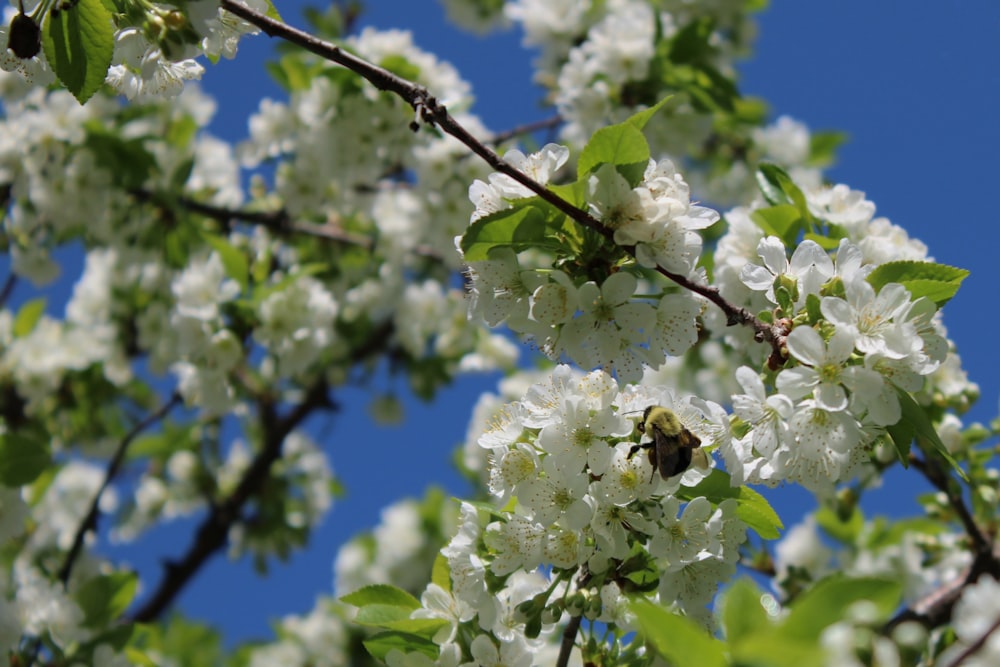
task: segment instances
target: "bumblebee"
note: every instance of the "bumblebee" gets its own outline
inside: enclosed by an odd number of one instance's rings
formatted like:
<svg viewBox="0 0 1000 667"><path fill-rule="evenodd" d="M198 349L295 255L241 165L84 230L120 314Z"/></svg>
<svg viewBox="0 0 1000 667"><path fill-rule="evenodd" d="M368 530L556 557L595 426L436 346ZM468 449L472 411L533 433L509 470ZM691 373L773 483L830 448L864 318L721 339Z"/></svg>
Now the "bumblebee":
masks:
<svg viewBox="0 0 1000 667"><path fill-rule="evenodd" d="M701 449L701 440L684 426L674 412L661 406L646 407L643 413L643 417L637 426L639 433L650 435L651 441L631 446L629 458L642 448L648 450L648 458L654 473L659 470L662 479L666 480L687 470L696 456L699 460L699 464L707 464L707 457Z"/></svg>

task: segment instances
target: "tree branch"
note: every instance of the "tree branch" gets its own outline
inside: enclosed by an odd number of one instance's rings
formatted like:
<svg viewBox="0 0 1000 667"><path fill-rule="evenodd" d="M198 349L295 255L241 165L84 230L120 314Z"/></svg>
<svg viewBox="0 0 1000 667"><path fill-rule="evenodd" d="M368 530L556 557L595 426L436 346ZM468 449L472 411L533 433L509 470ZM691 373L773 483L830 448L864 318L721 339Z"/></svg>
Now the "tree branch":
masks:
<svg viewBox="0 0 1000 667"><path fill-rule="evenodd" d="M556 667L568 667L571 652L575 645L575 641L582 619L582 614L577 616L572 616L564 629L562 636Z"/></svg>
<svg viewBox="0 0 1000 667"><path fill-rule="evenodd" d="M164 576L158 587L144 605L131 616L131 620L137 622L150 622L156 620L173 602L185 586L207 560L226 544L230 529L243 519L243 512L248 502L262 489L268 478L272 466L281 456L285 438L316 408L334 408L328 396L326 382L321 380L311 387L302 401L283 417L277 415L273 398L265 395L259 399L260 419L263 433L262 447L229 497L213 506L198 528L193 542L180 560L166 562Z"/></svg>
<svg viewBox="0 0 1000 667"><path fill-rule="evenodd" d="M910 463L926 477L931 484L945 495L950 505L955 512L972 542L973 548L976 554L985 553L991 553L991 542L976 523L965 503L960 492L956 490L954 480L947 473L938 462L931 458L920 459L911 453L909 457Z"/></svg>
<svg viewBox="0 0 1000 667"><path fill-rule="evenodd" d="M181 400L180 394L174 392L166 402L135 425L122 439L118 447L108 463L102 484L95 495L87 514L81 522L75 534L72 545L58 574L58 578L65 588L69 580L74 565L82 548L86 533L90 531L96 531L100 514L99 503L103 494L117 475L130 445L140 433L165 417Z"/></svg>
<svg viewBox="0 0 1000 667"><path fill-rule="evenodd" d="M15 287L18 279L15 273L11 272L0 289L0 308L4 307Z"/></svg>
<svg viewBox="0 0 1000 667"><path fill-rule="evenodd" d="M370 250L375 245L370 237L348 231L332 221L323 224L307 223L294 221L284 209L269 211L254 211L221 207L205 203L186 197L180 197L173 200L186 210L214 219L228 230L234 220L263 227L281 236L301 234L319 238L333 242L356 246ZM141 189L133 189L128 192L141 201L162 206L168 205L159 200L155 193ZM417 255L437 260L441 260L441 255L437 250L425 245L418 245L412 249Z"/></svg>
<svg viewBox="0 0 1000 667"><path fill-rule="evenodd" d="M530 134L542 130L553 130L563 122L563 118L558 114L548 118L517 126L508 130L493 135L489 141L491 144L496 145L503 143L515 137L525 134Z"/></svg>
<svg viewBox="0 0 1000 667"><path fill-rule="evenodd" d="M991 635L1000 628L1000 618L998 618L986 632L957 657L955 661L948 667L958 667L966 660L971 657L981 649L986 643Z"/></svg>
<svg viewBox="0 0 1000 667"><path fill-rule="evenodd" d="M510 177L578 223L614 243L613 232L588 212L573 205L503 160L496 152L470 134L427 89L344 51L339 47L260 13L241 4L236 0L220 0L222 8L256 26L270 36L282 38L332 62L339 64L362 76L378 89L396 94L413 108L419 120L439 128L457 139L497 171ZM737 324L751 326L755 332L755 340L769 344L772 348L774 358L783 358L783 330L763 322L747 310L729 303L722 297L717 288L698 284L684 277L657 266L658 272L685 289L701 295L724 311L729 325ZM635 246L619 246L634 257ZM410 127L415 130L420 127L415 119Z"/></svg>

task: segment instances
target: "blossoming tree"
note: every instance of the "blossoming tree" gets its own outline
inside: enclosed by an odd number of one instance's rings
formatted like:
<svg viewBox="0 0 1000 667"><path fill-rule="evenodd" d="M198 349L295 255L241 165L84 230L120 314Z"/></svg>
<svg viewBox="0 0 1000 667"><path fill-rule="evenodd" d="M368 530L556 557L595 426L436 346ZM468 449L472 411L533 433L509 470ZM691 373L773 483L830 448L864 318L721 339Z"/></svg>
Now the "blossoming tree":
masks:
<svg viewBox="0 0 1000 667"><path fill-rule="evenodd" d="M927 247L875 212L863 193L823 178L838 140L785 117L769 123L767 107L737 90L733 62L749 51L756 1L448 0L453 20L475 31L514 21L539 53L535 73L556 113L549 123L494 134L470 114L471 89L452 66L413 46L407 33L353 30L354 8L334 5L305 31L289 26L269 0L28 0L10 4L0 36L3 104L0 169L7 276L0 292L0 647L11 665L505 665L806 665L993 664L1000 658L995 505L998 483L984 426L964 426L958 417L978 397L943 326L943 310L968 272L929 260ZM477 491L454 503L436 493L386 509L382 525L344 546L336 560L337 590L305 614L284 619L273 641L223 655L213 631L167 613L211 556L251 557L262 567L300 547L329 508L336 484L325 451L305 423L313 414L338 410L337 392L368 377L378 367L401 375L425 399L466 372L505 370L498 392L479 399L458 463ZM246 142L233 147L205 133L215 104L191 84L208 60L235 57L240 38L261 31L287 43L269 70L288 93L285 101L262 100ZM198 516L188 547L151 582L102 554L99 536L134 542L162 521ZM940 491L916 500L913 518L888 521L864 515L858 502L889 470L902 467ZM800 485L816 496L821 509L787 530L766 497L777 485ZM70 256L85 262L60 319L46 314L46 297L14 299L19 290L43 294ZM514 339L530 344L541 360L526 371Z"/></svg>

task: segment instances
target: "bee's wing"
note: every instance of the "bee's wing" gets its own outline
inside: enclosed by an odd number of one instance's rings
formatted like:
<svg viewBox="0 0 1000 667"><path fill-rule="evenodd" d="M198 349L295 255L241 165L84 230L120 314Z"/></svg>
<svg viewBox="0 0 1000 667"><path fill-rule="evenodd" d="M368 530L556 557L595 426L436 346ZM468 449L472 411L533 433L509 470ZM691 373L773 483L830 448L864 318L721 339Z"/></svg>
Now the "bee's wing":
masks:
<svg viewBox="0 0 1000 667"><path fill-rule="evenodd" d="M653 429L655 443L656 465L663 479L667 479L684 470L690 462L690 449L680 447L676 436L667 436L658 429ZM687 463L682 464L682 452L687 452Z"/></svg>
<svg viewBox="0 0 1000 667"><path fill-rule="evenodd" d="M680 433L677 438L680 446L684 448L699 448L701 445L701 440L689 430L685 428L682 428Z"/></svg>

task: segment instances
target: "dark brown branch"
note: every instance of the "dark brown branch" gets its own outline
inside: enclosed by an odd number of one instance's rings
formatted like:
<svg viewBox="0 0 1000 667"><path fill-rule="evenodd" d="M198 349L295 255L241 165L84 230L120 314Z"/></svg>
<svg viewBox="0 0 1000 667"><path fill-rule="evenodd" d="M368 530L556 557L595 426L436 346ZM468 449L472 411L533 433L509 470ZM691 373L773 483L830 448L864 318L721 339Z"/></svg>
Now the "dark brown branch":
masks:
<svg viewBox="0 0 1000 667"><path fill-rule="evenodd" d="M575 645L576 636L578 632L583 615L571 616L571 617L564 630L561 641L560 649L555 667L566 667L569 663L570 655Z"/></svg>
<svg viewBox="0 0 1000 667"><path fill-rule="evenodd" d="M247 504L264 487L274 463L281 457L285 438L317 408L329 409L335 407L328 398L326 381L320 381L309 390L303 400L283 417L279 417L272 397L264 396L259 399L259 415L263 434L261 448L230 496L213 506L198 528L193 542L180 560L166 562L164 578L145 604L130 617L136 622L152 622L167 610L186 585L208 559L225 545L231 528L243 519L243 513Z"/></svg>
<svg viewBox="0 0 1000 667"><path fill-rule="evenodd" d="M972 656L980 650L986 643L990 636L1000 628L1000 618L998 618L986 632L957 657L955 661L948 667L959 667L964 661Z"/></svg>
<svg viewBox="0 0 1000 667"><path fill-rule="evenodd" d="M299 234L320 238L333 242L356 246L369 250L375 245L370 237L348 231L331 221L324 224L297 222L293 220L283 208L273 211L253 211L220 207L185 197L180 197L173 200L185 209L218 221L227 231L234 220L263 227L281 236L288 236ZM141 201L161 205L167 205L159 201L156 194L143 189L133 189L129 193ZM434 249L424 245L418 245L413 250L418 256L441 260L441 254Z"/></svg>
<svg viewBox="0 0 1000 667"><path fill-rule="evenodd" d="M971 565L952 581L947 582L893 617L884 627L883 632L887 635L900 624L910 621L917 622L929 630L946 624L950 621L953 610L965 587L975 582L982 576L986 575L1000 580L1000 555L994 549L976 554Z"/></svg>
<svg viewBox="0 0 1000 667"><path fill-rule="evenodd" d="M593 231L613 243L613 232L588 212L573 205L503 160L496 152L474 137L448 113L447 109L426 89L344 51L337 46L253 10L234 0L221 0L221 7L256 26L270 36L282 38L332 62L339 64L359 74L379 89L396 94L412 107L420 120L434 126L456 138L498 172L505 174L584 227ZM682 287L704 297L724 311L729 325L747 325L755 329L755 339L770 345L776 357L782 357L782 331L763 322L747 310L728 303L715 288L695 283L687 278L658 267L658 272ZM620 246L631 255L635 255L635 246ZM411 125L414 130L419 128L415 120Z"/></svg>
<svg viewBox="0 0 1000 667"><path fill-rule="evenodd" d="M17 283L17 275L12 272L8 276L4 283L2 288L0 288L0 308L4 307L6 303L13 291Z"/></svg>
<svg viewBox="0 0 1000 667"><path fill-rule="evenodd" d="M65 588L69 580L74 565L82 548L87 531L97 531L97 525L100 514L99 503L103 494L115 478L125 458L128 448L138 435L151 426L165 417L182 399L176 391L166 402L135 425L122 439L108 463L102 484L95 495L87 514L81 522L75 534L72 545L58 574L58 578Z"/></svg>

